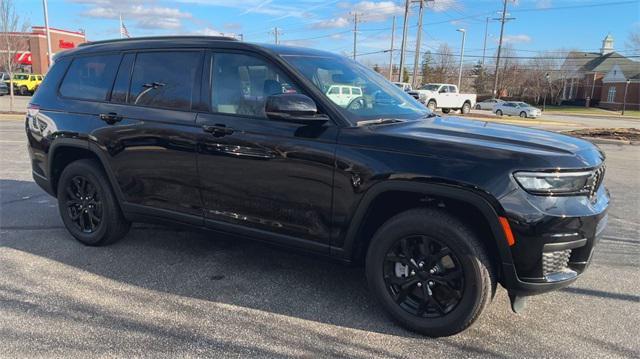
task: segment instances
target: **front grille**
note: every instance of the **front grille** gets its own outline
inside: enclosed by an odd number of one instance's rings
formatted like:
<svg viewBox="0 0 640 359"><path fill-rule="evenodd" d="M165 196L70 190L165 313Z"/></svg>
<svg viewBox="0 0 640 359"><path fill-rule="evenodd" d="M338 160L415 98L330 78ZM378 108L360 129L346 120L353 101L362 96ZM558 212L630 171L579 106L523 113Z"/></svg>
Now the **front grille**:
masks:
<svg viewBox="0 0 640 359"><path fill-rule="evenodd" d="M564 271L567 267L571 253L571 249L567 249L565 250L549 252L544 252L542 255L543 275L547 276L554 273Z"/></svg>

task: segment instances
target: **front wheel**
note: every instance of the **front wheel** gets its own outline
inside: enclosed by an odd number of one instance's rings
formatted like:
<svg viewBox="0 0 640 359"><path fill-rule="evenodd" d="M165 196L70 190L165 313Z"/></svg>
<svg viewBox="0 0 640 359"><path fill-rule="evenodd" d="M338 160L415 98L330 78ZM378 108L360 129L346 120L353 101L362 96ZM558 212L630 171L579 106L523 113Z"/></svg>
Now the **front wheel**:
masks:
<svg viewBox="0 0 640 359"><path fill-rule="evenodd" d="M522 118L527 118L527 116L526 112L523 111L518 115Z"/></svg>
<svg viewBox="0 0 640 359"><path fill-rule="evenodd" d="M436 102L433 100L429 100L427 104L427 108L433 112L435 112L436 108Z"/></svg>
<svg viewBox="0 0 640 359"><path fill-rule="evenodd" d="M25 86L20 86L19 89L19 94L23 96L29 95L28 94L29 92L27 87Z"/></svg>
<svg viewBox="0 0 640 359"><path fill-rule="evenodd" d="M59 212L66 228L77 240L87 245L96 246L110 244L120 239L128 232L130 225L123 216L106 174L99 164L94 160L83 159L71 163L63 171L58 182L57 193Z"/></svg>
<svg viewBox="0 0 640 359"><path fill-rule="evenodd" d="M425 335L435 337L452 335L461 332L472 324L491 301L496 286L489 259L483 246L477 235L461 222L444 211L424 208L406 211L391 218L376 232L367 253L366 262L366 272L369 288L391 317L405 327Z"/></svg>
<svg viewBox="0 0 640 359"><path fill-rule="evenodd" d="M495 114L498 116L501 116L499 117L503 116L503 112L500 110L496 110Z"/></svg>
<svg viewBox="0 0 640 359"><path fill-rule="evenodd" d="M481 107L478 103L475 107L476 110L481 110Z"/></svg>

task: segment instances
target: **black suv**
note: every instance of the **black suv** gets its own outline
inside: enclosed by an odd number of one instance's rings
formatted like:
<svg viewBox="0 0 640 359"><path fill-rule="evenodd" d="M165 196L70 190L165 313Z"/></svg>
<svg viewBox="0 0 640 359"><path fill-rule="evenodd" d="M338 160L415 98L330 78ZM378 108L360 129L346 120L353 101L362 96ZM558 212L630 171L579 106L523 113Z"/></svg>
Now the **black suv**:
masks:
<svg viewBox="0 0 640 359"><path fill-rule="evenodd" d="M70 234L86 245L105 245L124 237L132 222L153 220L194 226L310 251L343 261L364 265L370 291L395 320L413 330L434 337L460 332L473 323L492 299L498 282L508 290L515 311L522 307L523 297L567 286L588 266L598 237L605 226L609 195L603 184L604 154L587 141L543 131L464 119L438 117L383 77L355 62L327 52L281 46L259 45L212 37L160 37L96 42L59 54L28 109L26 128L34 180L58 200L60 214Z"/></svg>

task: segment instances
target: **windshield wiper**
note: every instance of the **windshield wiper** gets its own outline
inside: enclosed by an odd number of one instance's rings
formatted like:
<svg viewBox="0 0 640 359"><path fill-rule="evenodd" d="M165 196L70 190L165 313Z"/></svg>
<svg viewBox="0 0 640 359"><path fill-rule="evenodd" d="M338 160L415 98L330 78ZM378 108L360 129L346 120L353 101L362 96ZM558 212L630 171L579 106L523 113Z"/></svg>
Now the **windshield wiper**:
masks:
<svg viewBox="0 0 640 359"><path fill-rule="evenodd" d="M382 118L378 119L368 120L358 121L356 122L356 126L376 125L381 124L387 124L391 123L404 122L403 120L390 118Z"/></svg>

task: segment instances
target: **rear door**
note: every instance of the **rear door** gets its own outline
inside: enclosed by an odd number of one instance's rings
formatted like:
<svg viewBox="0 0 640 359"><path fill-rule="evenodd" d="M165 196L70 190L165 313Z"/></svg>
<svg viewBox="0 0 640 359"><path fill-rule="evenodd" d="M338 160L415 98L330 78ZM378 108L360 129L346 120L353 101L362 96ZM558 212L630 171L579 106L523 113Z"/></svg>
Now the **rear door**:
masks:
<svg viewBox="0 0 640 359"><path fill-rule="evenodd" d="M204 53L200 50L153 50L141 52L130 52L123 55L107 109L102 110L103 126L98 132L99 144L108 155L112 170L121 190L126 209L131 212L149 213L195 224L202 224L202 206L198 184L196 157L196 136L200 131L195 126L196 113L191 110L200 100L200 82Z"/></svg>
<svg viewBox="0 0 640 359"><path fill-rule="evenodd" d="M199 139L198 165L205 208L205 221L208 226L245 232L278 241L286 241L292 245L319 247L327 250L330 236L334 153L338 127L330 123L315 127L269 119L264 112L265 99L270 95L303 92L279 66L256 54L228 52L217 52L212 55L210 70L211 78L209 111L198 114L197 124L202 127Z"/></svg>

